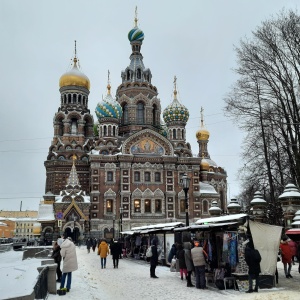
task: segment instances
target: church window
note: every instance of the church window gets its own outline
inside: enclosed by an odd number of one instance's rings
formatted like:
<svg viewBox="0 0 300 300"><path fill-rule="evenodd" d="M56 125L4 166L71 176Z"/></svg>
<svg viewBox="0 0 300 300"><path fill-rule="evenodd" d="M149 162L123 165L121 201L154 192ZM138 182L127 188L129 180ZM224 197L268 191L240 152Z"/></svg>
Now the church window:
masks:
<svg viewBox="0 0 300 300"><path fill-rule="evenodd" d="M151 200L150 199L146 199L145 201L145 205L144 209L145 213L151 213Z"/></svg>
<svg viewBox="0 0 300 300"><path fill-rule="evenodd" d="M141 70L139 69L137 69L137 79L141 79Z"/></svg>
<svg viewBox="0 0 300 300"><path fill-rule="evenodd" d="M140 102L139 104L138 102L137 109L137 123L140 124L144 124L144 104Z"/></svg>
<svg viewBox="0 0 300 300"><path fill-rule="evenodd" d="M176 139L176 129L173 129L173 139Z"/></svg>
<svg viewBox="0 0 300 300"><path fill-rule="evenodd" d="M127 80L130 80L130 72L131 71L127 70Z"/></svg>
<svg viewBox="0 0 300 300"><path fill-rule="evenodd" d="M184 213L185 211L185 200L180 200L180 213Z"/></svg>
<svg viewBox="0 0 300 300"><path fill-rule="evenodd" d="M68 96L64 95L64 104L67 104L67 97Z"/></svg>
<svg viewBox="0 0 300 300"><path fill-rule="evenodd" d="M79 95L78 98L78 103L81 104L81 95Z"/></svg>
<svg viewBox="0 0 300 300"><path fill-rule="evenodd" d="M66 146L66 150L72 150L72 147L70 146Z"/></svg>
<svg viewBox="0 0 300 300"><path fill-rule="evenodd" d="M113 181L113 172L112 171L108 171L107 174L107 181Z"/></svg>
<svg viewBox="0 0 300 300"><path fill-rule="evenodd" d="M134 181L136 182L140 182L140 172L136 171L134 173Z"/></svg>
<svg viewBox="0 0 300 300"><path fill-rule="evenodd" d="M203 213L206 214L208 213L208 203L205 199L203 202Z"/></svg>
<svg viewBox="0 0 300 300"><path fill-rule="evenodd" d="M150 172L145 172L144 176L145 178L145 182L150 182L151 178L150 176Z"/></svg>
<svg viewBox="0 0 300 300"><path fill-rule="evenodd" d="M113 211L113 200L109 199L107 200L106 201L106 212L108 213L112 213Z"/></svg>
<svg viewBox="0 0 300 300"><path fill-rule="evenodd" d="M156 124L157 122L156 118L157 112L157 107L154 103L152 113L152 122L154 126L158 124Z"/></svg>
<svg viewBox="0 0 300 300"><path fill-rule="evenodd" d="M71 134L77 134L77 128L78 124L77 123L77 119L73 118L71 121Z"/></svg>
<svg viewBox="0 0 300 300"><path fill-rule="evenodd" d="M71 103L71 94L68 94L68 103Z"/></svg>
<svg viewBox="0 0 300 300"><path fill-rule="evenodd" d="M116 129L114 125L113 128L113 136L116 136Z"/></svg>
<svg viewBox="0 0 300 300"><path fill-rule="evenodd" d="M127 124L128 122L128 104L125 104L123 107L123 111L122 118L123 124Z"/></svg>
<svg viewBox="0 0 300 300"><path fill-rule="evenodd" d="M155 213L161 213L162 212L162 208L161 201L160 199L156 199L155 202Z"/></svg>
<svg viewBox="0 0 300 300"><path fill-rule="evenodd" d="M136 213L140 213L141 211L141 200L136 199L135 201L134 199L134 212Z"/></svg>
<svg viewBox="0 0 300 300"><path fill-rule="evenodd" d="M101 153L101 154L106 155L110 154L109 153L107 150L103 150Z"/></svg>
<svg viewBox="0 0 300 300"><path fill-rule="evenodd" d="M65 157L63 156L59 156L58 159L61 160L65 160Z"/></svg>
<svg viewBox="0 0 300 300"><path fill-rule="evenodd" d="M104 131L104 134L102 135L107 136L107 127L105 126L103 127Z"/></svg>
<svg viewBox="0 0 300 300"><path fill-rule="evenodd" d="M76 103L76 94L73 94L73 103Z"/></svg>
<svg viewBox="0 0 300 300"><path fill-rule="evenodd" d="M160 182L161 180L161 173L159 172L155 172L155 182Z"/></svg>

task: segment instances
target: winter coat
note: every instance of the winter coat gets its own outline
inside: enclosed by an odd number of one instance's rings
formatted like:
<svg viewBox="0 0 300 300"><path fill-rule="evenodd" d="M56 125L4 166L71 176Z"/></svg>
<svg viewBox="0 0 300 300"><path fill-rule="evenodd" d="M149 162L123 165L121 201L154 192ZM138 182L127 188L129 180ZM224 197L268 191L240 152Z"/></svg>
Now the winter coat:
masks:
<svg viewBox="0 0 300 300"><path fill-rule="evenodd" d="M62 258L60 252L61 248L60 247L57 243L56 241L53 248L53 250L51 257L54 259L55 264L56 263L60 263Z"/></svg>
<svg viewBox="0 0 300 300"><path fill-rule="evenodd" d="M296 256L297 254L297 245L295 241L291 240L288 242L288 244L290 247L292 254L292 256Z"/></svg>
<svg viewBox="0 0 300 300"><path fill-rule="evenodd" d="M189 242L185 242L184 245L185 257L185 261L187 269L188 273L189 272L194 270L194 267L193 262L191 256L191 243Z"/></svg>
<svg viewBox="0 0 300 300"><path fill-rule="evenodd" d="M150 265L155 266L159 265L158 264L158 253L156 244L154 244L151 246L152 250L152 256L150 258Z"/></svg>
<svg viewBox="0 0 300 300"><path fill-rule="evenodd" d="M76 248L73 242L68 239L65 239L61 245L61 249L60 253L62 258L63 258L63 264L62 273L67 273L72 272L78 269L77 257L76 252Z"/></svg>
<svg viewBox="0 0 300 300"><path fill-rule="evenodd" d="M114 244L113 242L110 248L110 252L114 259L119 258L119 257L122 252L121 244L119 242L115 241Z"/></svg>
<svg viewBox="0 0 300 300"><path fill-rule="evenodd" d="M205 257L203 252L203 248L201 247L194 247L191 251L191 255L193 262L194 266L205 266L206 262L205 261Z"/></svg>
<svg viewBox="0 0 300 300"><path fill-rule="evenodd" d="M176 250L177 252L176 247L176 246L177 245L173 244L169 253L168 257L168 261L170 264L174 256L176 257Z"/></svg>
<svg viewBox="0 0 300 300"><path fill-rule="evenodd" d="M109 248L108 244L104 241L102 241L99 246L98 249L98 254L99 254L101 258L106 258L109 253Z"/></svg>
<svg viewBox="0 0 300 300"><path fill-rule="evenodd" d="M88 249L90 249L92 245L92 241L89 237L86 241L87 250Z"/></svg>
<svg viewBox="0 0 300 300"><path fill-rule="evenodd" d="M179 246L178 244L178 249L176 255L177 258L179 262L179 268L182 269L187 269L185 261L185 252L181 244Z"/></svg>
<svg viewBox="0 0 300 300"><path fill-rule="evenodd" d="M247 246L245 249L245 260L249 268L249 270L248 274L252 274L259 275L260 271L261 273L260 265L261 257L259 251Z"/></svg>
<svg viewBox="0 0 300 300"><path fill-rule="evenodd" d="M281 241L280 246L282 261L284 264L287 263L288 263L288 264L292 262L292 252L290 247L287 241Z"/></svg>

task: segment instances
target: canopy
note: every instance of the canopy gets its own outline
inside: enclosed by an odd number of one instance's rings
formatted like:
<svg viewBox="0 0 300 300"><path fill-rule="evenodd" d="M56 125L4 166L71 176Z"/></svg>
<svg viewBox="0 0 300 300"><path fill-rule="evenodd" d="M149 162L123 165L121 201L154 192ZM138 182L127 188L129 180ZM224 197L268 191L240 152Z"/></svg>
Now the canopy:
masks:
<svg viewBox="0 0 300 300"><path fill-rule="evenodd" d="M286 235L291 239L295 241L300 241L300 228L294 228L290 229L286 231Z"/></svg>

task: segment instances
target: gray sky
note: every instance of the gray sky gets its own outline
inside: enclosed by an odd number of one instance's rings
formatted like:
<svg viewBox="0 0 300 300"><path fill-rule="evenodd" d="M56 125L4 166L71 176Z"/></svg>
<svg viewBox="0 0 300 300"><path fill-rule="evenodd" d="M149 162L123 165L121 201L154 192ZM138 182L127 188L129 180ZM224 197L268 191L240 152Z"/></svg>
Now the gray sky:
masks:
<svg viewBox="0 0 300 300"><path fill-rule="evenodd" d="M107 72L109 68L113 95L121 81L121 71L128 66L131 49L127 34L133 26L135 6L138 6L138 27L144 31L145 37L141 51L144 57L144 65L152 70L152 82L158 89L162 110L172 101L173 79L176 74L179 99L190 111L190 118L187 124L187 141L191 143L193 153L198 154L198 146L195 135L200 123L200 109L203 105L206 126L210 133L208 149L212 159L228 172L228 199L232 198L240 192L237 176L238 168L244 165L240 159L241 145L243 135L231 121L223 115L224 99L236 77L232 70L235 66L236 60L232 45L239 45L240 38L251 37L251 31L256 29L263 21L278 13L283 7L297 9L299 1L295 0L218 0L193 0L179 1L169 0L133 1L129 0L91 1L72 1L54 0L50 1L0 0L0 68L1 72L0 89L1 96L0 129L0 209L11 209L18 210L22 199L22 209L38 209L38 204L45 191L45 171L44 164L53 135L53 116L60 105L59 80L60 76L67 71L74 53L74 40L77 39L77 51L82 71L89 77L91 84L89 107L96 121L94 110L97 104L106 93Z"/></svg>

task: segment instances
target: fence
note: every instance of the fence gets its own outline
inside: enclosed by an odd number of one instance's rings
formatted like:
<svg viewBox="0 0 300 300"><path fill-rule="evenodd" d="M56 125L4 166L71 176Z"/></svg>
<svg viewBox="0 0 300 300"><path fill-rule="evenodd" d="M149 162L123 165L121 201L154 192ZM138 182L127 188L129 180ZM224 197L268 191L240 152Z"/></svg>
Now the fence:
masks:
<svg viewBox="0 0 300 300"><path fill-rule="evenodd" d="M34 288L35 295L35 299L47 299L48 295L48 275L49 267L44 267L42 271L40 273L38 277L37 282Z"/></svg>

